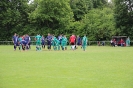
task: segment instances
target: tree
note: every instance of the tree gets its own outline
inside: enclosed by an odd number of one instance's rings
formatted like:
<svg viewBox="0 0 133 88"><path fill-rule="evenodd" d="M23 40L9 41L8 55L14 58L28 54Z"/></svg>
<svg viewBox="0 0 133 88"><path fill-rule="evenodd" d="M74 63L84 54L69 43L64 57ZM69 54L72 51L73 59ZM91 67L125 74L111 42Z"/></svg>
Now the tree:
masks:
<svg viewBox="0 0 133 88"><path fill-rule="evenodd" d="M58 30L58 33L61 33L66 31L68 30L65 30L69 24L71 20L72 15L73 15L69 5L69 0L60 0L62 1L58 0L40 0L39 2L38 0L38 5L36 9L29 15L30 21L32 23L36 25L37 27L36 31L44 32L45 30L45 34L47 30L47 32L56 33Z"/></svg>
<svg viewBox="0 0 133 88"><path fill-rule="evenodd" d="M114 14L115 17L116 27L119 31L119 34L116 35L122 35L131 36L132 38L133 34L132 35L133 31L133 0L116 0L114 1L115 3L115 11L114 9L115 15Z"/></svg>
<svg viewBox="0 0 133 88"><path fill-rule="evenodd" d="M111 36L115 34L116 30L115 32L114 24L115 25L113 14L113 10L110 8L106 8L102 9L93 9L89 11L89 12L85 17L83 21L86 25L85 25L84 29L86 29L86 34L88 34L88 36L90 39L91 40L100 40L98 39L103 40L110 40Z"/></svg>
<svg viewBox="0 0 133 88"><path fill-rule="evenodd" d="M74 14L74 17L75 21L79 21L83 19L84 16L87 12L87 7L85 1L86 0L70 0L70 5L72 10Z"/></svg>
<svg viewBox="0 0 133 88"><path fill-rule="evenodd" d="M28 7L27 2L29 1L25 0L21 1L23 0L3 0L1 1L0 2L0 19L1 17L0 24L0 28L3 33L1 33L0 37L1 37L0 39L4 40L8 40L10 38L11 40L11 34L12 36L15 32L19 33L20 32L24 32L21 30L23 26L25 26L28 21L27 16L28 18L28 9L27 9Z"/></svg>

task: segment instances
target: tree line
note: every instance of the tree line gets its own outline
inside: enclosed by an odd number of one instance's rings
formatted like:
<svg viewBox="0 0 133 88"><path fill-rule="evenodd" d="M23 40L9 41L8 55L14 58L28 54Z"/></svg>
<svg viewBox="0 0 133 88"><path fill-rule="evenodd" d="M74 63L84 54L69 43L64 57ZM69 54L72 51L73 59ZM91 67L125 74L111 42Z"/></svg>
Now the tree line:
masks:
<svg viewBox="0 0 133 88"><path fill-rule="evenodd" d="M31 36L38 34L38 33L45 36L47 33L51 33L57 35L62 34L66 34L64 35L69 36L73 33L77 35L84 36L82 35L86 34L89 40L110 40L112 36L116 36L123 35L128 36L133 39L133 0L113 0L109 3L108 0L35 0L30 3L29 4L29 0L1 0L0 3L0 31L1 31L0 35L0 39L1 41L6 40L11 40L12 34L16 33L20 35L26 34L33 35Z"/></svg>

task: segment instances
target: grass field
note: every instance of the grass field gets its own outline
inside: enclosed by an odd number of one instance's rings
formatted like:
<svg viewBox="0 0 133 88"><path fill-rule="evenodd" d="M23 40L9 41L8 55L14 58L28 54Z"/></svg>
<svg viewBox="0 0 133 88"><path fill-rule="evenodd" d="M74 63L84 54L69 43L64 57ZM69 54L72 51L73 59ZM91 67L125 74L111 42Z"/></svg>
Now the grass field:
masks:
<svg viewBox="0 0 133 88"><path fill-rule="evenodd" d="M36 52L34 46L31 47L33 48L29 51L21 52L17 50L18 51L13 51L13 46L0 46L0 88L133 88L133 47L105 47L91 46L87 47L87 51L83 51L79 48L78 50L74 51L69 50L65 51L47 51L47 50Z"/></svg>

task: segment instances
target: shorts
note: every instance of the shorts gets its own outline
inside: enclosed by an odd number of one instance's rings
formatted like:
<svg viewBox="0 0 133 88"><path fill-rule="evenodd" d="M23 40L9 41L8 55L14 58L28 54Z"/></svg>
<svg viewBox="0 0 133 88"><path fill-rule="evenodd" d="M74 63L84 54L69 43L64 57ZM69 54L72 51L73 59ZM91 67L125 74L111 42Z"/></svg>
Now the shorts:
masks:
<svg viewBox="0 0 133 88"><path fill-rule="evenodd" d="M47 45L51 45L51 41L47 41Z"/></svg>
<svg viewBox="0 0 133 88"><path fill-rule="evenodd" d="M77 45L81 45L80 41L79 43L78 41Z"/></svg>
<svg viewBox="0 0 133 88"><path fill-rule="evenodd" d="M74 42L69 43L72 45L75 45Z"/></svg>
<svg viewBox="0 0 133 88"><path fill-rule="evenodd" d="M45 43L43 42L40 44L45 45Z"/></svg>
<svg viewBox="0 0 133 88"><path fill-rule="evenodd" d="M41 45L41 42L36 42L36 45Z"/></svg>

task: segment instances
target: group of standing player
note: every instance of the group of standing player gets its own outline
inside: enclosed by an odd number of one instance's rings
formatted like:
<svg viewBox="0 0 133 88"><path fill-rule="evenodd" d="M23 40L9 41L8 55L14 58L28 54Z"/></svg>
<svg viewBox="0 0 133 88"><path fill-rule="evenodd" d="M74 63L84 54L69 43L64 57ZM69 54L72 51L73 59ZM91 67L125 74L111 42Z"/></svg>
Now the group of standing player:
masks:
<svg viewBox="0 0 133 88"><path fill-rule="evenodd" d="M12 36L12 40L14 45L14 49L15 51L18 46L19 50L26 50L30 49L30 42L31 40L29 35L28 34L21 36L20 36L15 33L13 37Z"/></svg>
<svg viewBox="0 0 133 88"><path fill-rule="evenodd" d="M62 49L63 50L67 50L67 44L69 43L71 46L71 50L74 50L78 47L76 46L82 45L83 50L85 51L86 50L87 42L87 38L85 34L83 38L78 37L80 36L75 36L73 33L70 37L68 42L68 40L66 36L67 35L62 35L62 34L57 37L54 36L56 35L51 35L49 32L48 35L45 39L45 37L38 34L35 38L36 44L36 51L42 50L41 49L41 44L43 49L44 49L46 44L45 44L47 41L47 46L48 50L51 50L51 46L53 46L53 50L58 50Z"/></svg>
<svg viewBox="0 0 133 88"><path fill-rule="evenodd" d="M36 47L36 51L41 51L39 50L45 49L45 45L47 45L48 50L51 50L51 46L53 46L53 50L56 50L54 51L62 49L63 50L67 50L67 44L69 43L71 46L71 50L75 50L77 47L78 46L83 45L81 46L84 51L85 51L87 44L87 38L85 34L83 38L78 37L80 36L75 36L73 33L70 37L68 42L68 40L66 36L61 34L62 35L60 35L57 37L48 33L47 37L42 36L39 34L38 33L35 37ZM27 35L27 34L23 36L19 36L15 33L12 39L12 40L14 44L14 49L15 51L18 45L20 51L21 50L26 50L30 49L30 40L31 42L30 36Z"/></svg>

